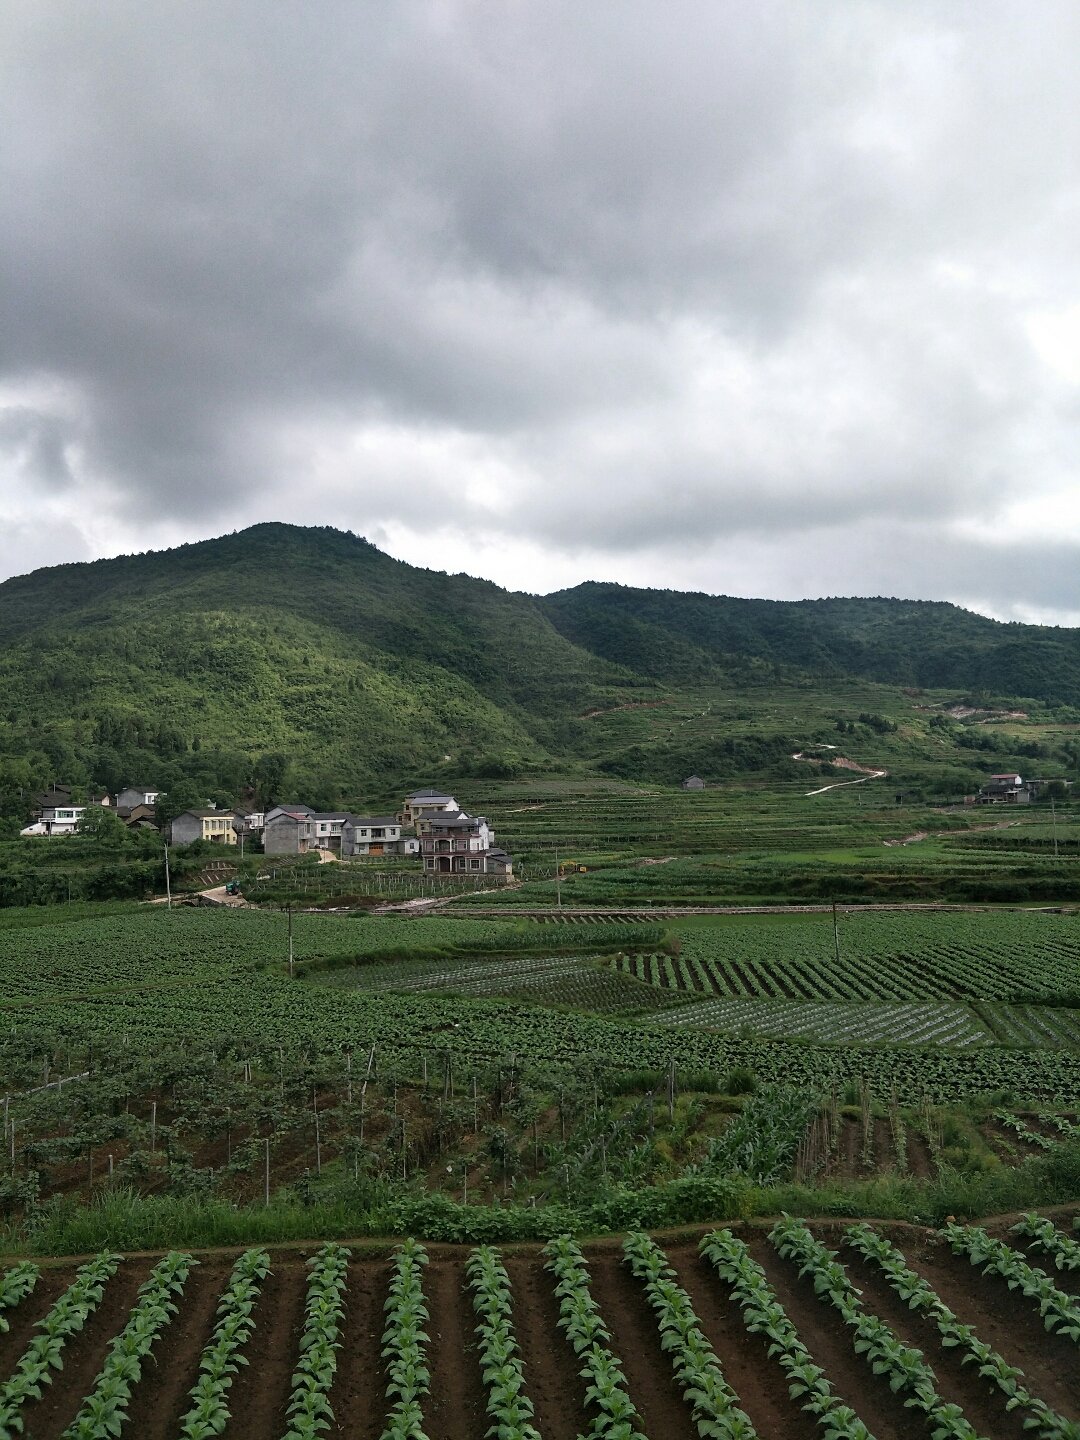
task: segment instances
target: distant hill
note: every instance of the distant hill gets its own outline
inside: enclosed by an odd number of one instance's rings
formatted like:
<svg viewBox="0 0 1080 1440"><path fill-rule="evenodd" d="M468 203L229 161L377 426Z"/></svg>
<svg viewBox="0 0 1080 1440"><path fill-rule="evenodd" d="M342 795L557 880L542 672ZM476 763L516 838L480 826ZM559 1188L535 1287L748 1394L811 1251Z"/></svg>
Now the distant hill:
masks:
<svg viewBox="0 0 1080 1440"><path fill-rule="evenodd" d="M290 794L326 804L441 775L499 777L566 765L605 766L603 727L582 723L588 712L620 710L717 681L738 684L834 677L1080 704L1080 632L995 623L949 605L881 600L769 602L588 584L543 598L504 591L490 582L408 566L348 532L264 523L239 533L169 551L45 569L0 584L0 813L17 817L32 791L51 780L116 788L125 783L151 783L192 798ZM673 742L658 767L640 745L618 773L678 775L686 753Z"/></svg>
<svg viewBox="0 0 1080 1440"><path fill-rule="evenodd" d="M1080 630L995 622L947 603L882 599L829 599L795 602L741 599L589 582L544 598L542 608L562 634L578 646L638 673L675 685L700 681L719 671L729 672L749 657L819 675L845 675L883 683L930 688L949 688L1036 699L1051 703L1080 704Z"/></svg>

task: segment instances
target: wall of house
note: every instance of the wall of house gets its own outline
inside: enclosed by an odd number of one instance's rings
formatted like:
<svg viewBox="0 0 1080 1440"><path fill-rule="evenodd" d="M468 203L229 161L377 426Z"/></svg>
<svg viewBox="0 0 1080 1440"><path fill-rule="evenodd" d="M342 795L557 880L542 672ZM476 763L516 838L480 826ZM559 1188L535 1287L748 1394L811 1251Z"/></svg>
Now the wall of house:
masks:
<svg viewBox="0 0 1080 1440"><path fill-rule="evenodd" d="M263 837L264 853L270 855L301 854L300 826L293 821L288 821L279 818L268 822L264 828Z"/></svg>
<svg viewBox="0 0 1080 1440"><path fill-rule="evenodd" d="M173 845L180 845L189 844L202 838L202 824L200 818L192 815L180 815L173 820L170 827L170 840Z"/></svg>

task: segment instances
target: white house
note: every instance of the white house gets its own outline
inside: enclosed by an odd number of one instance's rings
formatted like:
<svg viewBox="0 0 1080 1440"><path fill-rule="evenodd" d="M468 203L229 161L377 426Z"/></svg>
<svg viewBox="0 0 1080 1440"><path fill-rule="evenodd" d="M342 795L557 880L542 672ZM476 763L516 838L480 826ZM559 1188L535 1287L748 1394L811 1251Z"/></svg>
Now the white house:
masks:
<svg viewBox="0 0 1080 1440"><path fill-rule="evenodd" d="M32 824L19 832L23 836L52 836L69 835L74 833L87 807L86 805L69 803L57 803L44 806L40 818Z"/></svg>
<svg viewBox="0 0 1080 1440"><path fill-rule="evenodd" d="M438 790L427 788L413 792L405 798L398 819L402 826L415 828L419 832L421 822L441 815L457 813L459 808L454 797Z"/></svg>
<svg viewBox="0 0 1080 1440"><path fill-rule="evenodd" d="M407 853L401 834L401 826L396 816L373 817L349 816L343 826L341 836L341 852L343 857Z"/></svg>

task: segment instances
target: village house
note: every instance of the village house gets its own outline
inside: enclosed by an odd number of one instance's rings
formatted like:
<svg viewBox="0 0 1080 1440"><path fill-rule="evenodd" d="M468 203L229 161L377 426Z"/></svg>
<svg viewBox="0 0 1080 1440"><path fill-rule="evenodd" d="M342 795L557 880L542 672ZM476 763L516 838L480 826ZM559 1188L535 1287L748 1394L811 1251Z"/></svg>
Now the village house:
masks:
<svg viewBox="0 0 1080 1440"><path fill-rule="evenodd" d="M705 786L705 782L698 775L692 775L684 780L681 784L682 790L704 790Z"/></svg>
<svg viewBox="0 0 1080 1440"><path fill-rule="evenodd" d="M1017 804L1030 803L1032 796L1031 789L1025 786L1021 776L1014 772L992 775L987 782L980 790L976 798L976 804L991 804L1004 803Z"/></svg>
<svg viewBox="0 0 1080 1440"><path fill-rule="evenodd" d="M421 851L425 870L440 874L449 873L512 873L512 863L508 855L494 846L494 834L484 817L470 817L460 813L426 820L420 839Z"/></svg>
<svg viewBox="0 0 1080 1440"><path fill-rule="evenodd" d="M153 807L161 794L162 790L143 787L129 786L119 792L116 798L116 810L122 819L138 806Z"/></svg>
<svg viewBox="0 0 1080 1440"><path fill-rule="evenodd" d="M69 797L65 800L55 800L43 806L39 816L32 824L20 830L20 835L25 837L70 835L74 833L87 807L86 805L73 803Z"/></svg>
<svg viewBox="0 0 1080 1440"><path fill-rule="evenodd" d="M171 821L170 838L173 845L186 845L200 840L218 844L237 845L237 835L234 823L235 817L231 811L212 809L187 810Z"/></svg>
<svg viewBox="0 0 1080 1440"><path fill-rule="evenodd" d="M397 817L401 826L407 828L412 827L420 834L421 822L447 814L459 813L459 808L453 796L431 788L416 791L405 798L401 811Z"/></svg>
<svg viewBox="0 0 1080 1440"><path fill-rule="evenodd" d="M265 814L263 831L264 853L271 855L293 855L306 853L310 849L316 848L315 813L311 808L300 804L291 804L275 807Z"/></svg>
<svg viewBox="0 0 1080 1440"><path fill-rule="evenodd" d="M158 829L156 807L140 803L124 814L117 815L129 829Z"/></svg>
<svg viewBox="0 0 1080 1440"><path fill-rule="evenodd" d="M406 847L409 842L402 838L400 824L396 816L365 817L349 815L343 825L341 835L341 857L368 856L377 856L408 853Z"/></svg>

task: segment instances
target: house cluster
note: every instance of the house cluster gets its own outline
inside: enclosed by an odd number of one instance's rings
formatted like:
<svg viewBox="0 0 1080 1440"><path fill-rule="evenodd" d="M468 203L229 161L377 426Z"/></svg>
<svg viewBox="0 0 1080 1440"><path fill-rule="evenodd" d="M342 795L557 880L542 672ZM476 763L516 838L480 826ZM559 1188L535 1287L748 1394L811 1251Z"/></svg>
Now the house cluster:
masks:
<svg viewBox="0 0 1080 1440"><path fill-rule="evenodd" d="M421 857L425 870L437 873L512 875L512 858L495 844L495 836L485 817L472 817L462 810L452 795L426 788L405 796L401 810L394 816L362 816L347 812L319 812L299 803L279 806L265 814L262 831L263 849L267 855L297 855L312 850L328 850L344 858L390 855Z"/></svg>
<svg viewBox="0 0 1080 1440"><path fill-rule="evenodd" d="M292 856L326 850L342 858L397 856L421 858L425 870L440 874L479 874L512 875L512 857L495 845L495 836L485 817L466 814L451 795L425 788L405 797L399 814L377 816L361 815L348 811L317 811L302 803L278 805L264 813L217 808L190 809L173 818L168 828L169 843L182 846L199 840L242 847L246 839L260 841L265 855ZM107 807L130 827L156 826L155 804L161 791L130 786L115 796L95 796L83 803L73 803L70 790L58 785L39 798L38 818L22 831L22 835L53 836L73 834L87 809L95 805Z"/></svg>
<svg viewBox="0 0 1080 1440"><path fill-rule="evenodd" d="M987 782L980 789L977 795L971 798L970 803L983 805L1000 804L1027 804L1038 798L1041 791L1051 782L1044 778L1024 780L1015 771L990 776Z"/></svg>
<svg viewBox="0 0 1080 1440"><path fill-rule="evenodd" d="M130 785L114 796L107 794L93 795L84 802L73 802L71 787L55 784L37 797L34 821L19 832L24 836L60 836L73 834L86 811L95 807L106 807L130 828L157 828L155 806L160 790Z"/></svg>

